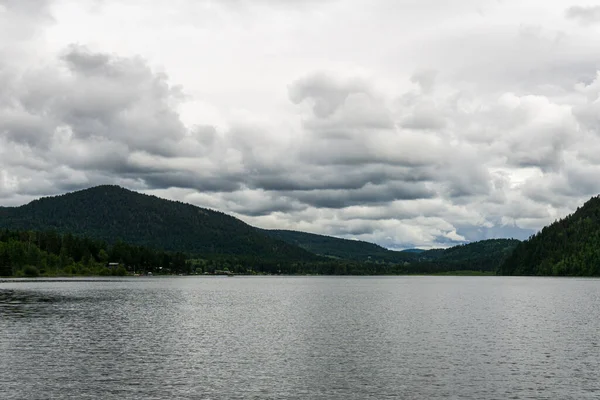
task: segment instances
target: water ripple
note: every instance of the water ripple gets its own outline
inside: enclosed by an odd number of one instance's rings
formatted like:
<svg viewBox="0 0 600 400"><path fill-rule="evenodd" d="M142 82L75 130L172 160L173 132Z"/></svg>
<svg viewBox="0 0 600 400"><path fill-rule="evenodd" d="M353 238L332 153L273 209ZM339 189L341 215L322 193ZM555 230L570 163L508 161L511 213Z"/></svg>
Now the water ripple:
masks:
<svg viewBox="0 0 600 400"><path fill-rule="evenodd" d="M307 398L330 399L596 399L600 394L597 377L600 372L600 280L513 278L400 277L396 278L274 277L222 279L204 278L165 278L103 281L1 282L0 292L0 399L126 399L286 399Z"/></svg>

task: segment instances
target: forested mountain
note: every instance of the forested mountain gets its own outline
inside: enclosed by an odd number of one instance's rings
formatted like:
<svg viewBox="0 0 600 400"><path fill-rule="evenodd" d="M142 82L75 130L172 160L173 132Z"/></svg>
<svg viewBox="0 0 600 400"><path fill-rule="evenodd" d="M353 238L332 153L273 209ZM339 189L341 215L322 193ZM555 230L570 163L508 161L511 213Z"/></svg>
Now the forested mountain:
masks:
<svg viewBox="0 0 600 400"><path fill-rule="evenodd" d="M397 263L416 260L416 256L414 253L395 251L389 250L375 244L363 241L345 239L328 236L297 231L285 230L261 230L266 234L316 254L332 258L368 262L386 262Z"/></svg>
<svg viewBox="0 0 600 400"><path fill-rule="evenodd" d="M435 272L442 268L445 271L461 270L484 271L496 271L510 255L521 241L514 239L489 239L456 246L446 249L434 249L425 251L417 254L418 262L413 264L412 268L418 268L423 271Z"/></svg>
<svg viewBox="0 0 600 400"><path fill-rule="evenodd" d="M517 240L499 239L482 241L443 250L413 251L392 251L371 243L294 231L257 229L223 213L138 193L115 186L101 186L59 196L39 199L21 207L0 207L0 228L9 229L0 240L4 242L0 247L0 267L9 267L13 274L21 270L14 268L35 265L43 273L48 274L51 269L81 274L98 272L106 259L123 263L130 271L137 268L155 271L160 265L173 272L228 270L240 273L376 274L435 273L462 270L494 272L517 244Z"/></svg>
<svg viewBox="0 0 600 400"><path fill-rule="evenodd" d="M498 273L505 275L543 275L566 276L600 276L600 197L596 196L590 199L574 213L545 227L539 232L520 244L511 255L502 265Z"/></svg>
<svg viewBox="0 0 600 400"><path fill-rule="evenodd" d="M432 252L427 261L397 263L377 261L360 261L344 259L316 259L311 261L277 260L262 257L245 255L209 255L191 258L189 254L178 252L168 252L143 246L137 246L118 241L112 244L87 237L53 232L19 231L0 230L0 276L29 276L122 275L135 272L142 273L166 274L213 273L219 269L239 274L280 274L371 275L441 273L466 270L477 271L488 271L492 268L487 264L482 264L478 258L479 250L487 249L491 257L498 254L503 241L488 241ZM118 268L107 268L108 263L118 263Z"/></svg>
<svg viewBox="0 0 600 400"><path fill-rule="evenodd" d="M407 253L411 253L418 254L423 252L427 250L425 250L417 248L413 248L409 249L401 250L401 252Z"/></svg>
<svg viewBox="0 0 600 400"><path fill-rule="evenodd" d="M266 235L237 219L223 213L135 192L116 186L100 186L53 197L41 198L21 207L0 207L0 228L29 231L53 231L88 237L114 244L119 239L131 244L171 251L179 251L191 254L213 255L217 254L255 256L265 259L294 260L313 260L317 258L314 254Z"/></svg>
<svg viewBox="0 0 600 400"><path fill-rule="evenodd" d="M302 232L285 230L264 230L268 234L317 254L337 259L363 262L395 264L394 273L433 273L465 270L487 272L495 272L521 241L514 239L491 239L460 245L445 249L422 250L416 249L405 251L392 251L368 242L342 239L333 237Z"/></svg>

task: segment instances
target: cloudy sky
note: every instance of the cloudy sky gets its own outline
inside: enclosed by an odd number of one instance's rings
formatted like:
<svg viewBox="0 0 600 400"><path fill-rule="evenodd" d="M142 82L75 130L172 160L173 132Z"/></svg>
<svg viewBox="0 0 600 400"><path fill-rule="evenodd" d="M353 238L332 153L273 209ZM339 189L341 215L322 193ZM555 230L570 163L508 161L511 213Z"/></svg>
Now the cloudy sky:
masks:
<svg viewBox="0 0 600 400"><path fill-rule="evenodd" d="M600 6L578 1L535 0L0 0L0 206L22 205L35 198L108 183L227 212L257 227L301 230L370 241L392 248L444 246L493 237L526 237L539 228L575 210L583 201L600 192Z"/></svg>

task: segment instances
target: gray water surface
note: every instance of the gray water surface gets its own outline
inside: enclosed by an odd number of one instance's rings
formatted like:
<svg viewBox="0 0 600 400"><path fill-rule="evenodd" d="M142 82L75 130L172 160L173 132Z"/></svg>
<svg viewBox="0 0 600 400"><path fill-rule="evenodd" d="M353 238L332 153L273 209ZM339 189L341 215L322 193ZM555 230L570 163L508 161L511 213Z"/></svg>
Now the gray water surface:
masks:
<svg viewBox="0 0 600 400"><path fill-rule="evenodd" d="M361 399L600 399L600 280L576 279L477 277L153 277L110 281L0 282L0 399Z"/></svg>

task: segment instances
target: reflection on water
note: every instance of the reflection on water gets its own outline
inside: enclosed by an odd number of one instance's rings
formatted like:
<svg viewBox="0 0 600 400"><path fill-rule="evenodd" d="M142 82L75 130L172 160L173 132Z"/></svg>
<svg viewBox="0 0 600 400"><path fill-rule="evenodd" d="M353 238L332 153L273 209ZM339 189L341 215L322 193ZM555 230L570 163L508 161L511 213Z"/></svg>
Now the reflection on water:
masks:
<svg viewBox="0 0 600 400"><path fill-rule="evenodd" d="M599 398L600 349L598 335L600 324L600 280L512 278L424 277L372 278L271 277L223 279L205 277L199 278L165 278L106 281L0 282L0 399L63 399L67 398L138 399L283 399L290 398L355 399L413 398L418 399L460 398L465 399L572 399Z"/></svg>

